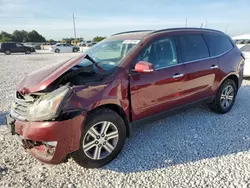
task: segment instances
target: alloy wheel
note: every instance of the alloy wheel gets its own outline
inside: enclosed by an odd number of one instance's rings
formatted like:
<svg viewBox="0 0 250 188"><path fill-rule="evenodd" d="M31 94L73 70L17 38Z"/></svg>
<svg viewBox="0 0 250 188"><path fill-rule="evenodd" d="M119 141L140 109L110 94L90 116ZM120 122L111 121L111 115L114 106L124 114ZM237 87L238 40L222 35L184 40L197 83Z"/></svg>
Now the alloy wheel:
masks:
<svg viewBox="0 0 250 188"><path fill-rule="evenodd" d="M100 160L105 158L111 154L112 152L116 147L119 139L119 135L117 127L112 123L108 121L102 121L94 125L89 129L84 137L83 142L83 150L86 155L91 159L96 160Z"/></svg>
<svg viewBox="0 0 250 188"><path fill-rule="evenodd" d="M234 89L231 85L227 85L229 86L226 86L223 90L221 94L220 100L221 106L222 108L226 109L233 103L235 92L234 93Z"/></svg>

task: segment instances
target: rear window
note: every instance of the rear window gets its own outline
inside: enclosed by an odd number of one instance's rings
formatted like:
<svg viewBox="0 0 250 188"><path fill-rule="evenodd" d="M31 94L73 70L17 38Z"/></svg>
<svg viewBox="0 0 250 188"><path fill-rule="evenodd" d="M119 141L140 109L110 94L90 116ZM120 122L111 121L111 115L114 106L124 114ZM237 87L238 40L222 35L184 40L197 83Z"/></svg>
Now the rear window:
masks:
<svg viewBox="0 0 250 188"><path fill-rule="evenodd" d="M214 34L206 34L204 35L207 41L208 45L211 55L211 56L215 56L220 55L228 51L233 48L233 46L231 42L228 37L224 35Z"/></svg>
<svg viewBox="0 0 250 188"><path fill-rule="evenodd" d="M209 53L208 48L204 39L202 35L196 34L192 34L194 35L185 35L177 36L178 47L180 48L181 56L183 62L193 61L209 57Z"/></svg>

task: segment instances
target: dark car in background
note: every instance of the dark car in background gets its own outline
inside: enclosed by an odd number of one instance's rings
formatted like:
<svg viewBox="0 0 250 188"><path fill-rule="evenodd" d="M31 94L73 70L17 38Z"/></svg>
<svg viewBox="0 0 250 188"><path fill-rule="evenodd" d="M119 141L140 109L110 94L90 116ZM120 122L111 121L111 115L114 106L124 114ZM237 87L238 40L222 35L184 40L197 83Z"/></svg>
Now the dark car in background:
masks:
<svg viewBox="0 0 250 188"><path fill-rule="evenodd" d="M30 54L31 52L35 52L35 48L31 47L25 46L22 44L11 42L7 42L5 43L1 43L0 46L0 52L7 54L5 55L10 55L12 53L21 53Z"/></svg>
<svg viewBox="0 0 250 188"><path fill-rule="evenodd" d="M6 116L7 124L12 133L31 154L44 163L59 164L70 152L75 161L82 166L90 168L100 167L108 163L118 155L124 145L126 137L130 135L130 125L139 122L147 123L149 118L161 114L161 115L201 102L207 103L212 110L222 114L230 111L234 104L239 89L242 83L245 59L230 37L222 32L214 30L197 28L174 28L165 30L151 31L135 31L119 33L107 38L89 49L86 53L62 63L45 68L29 74L17 84L14 102L11 108L10 114Z"/></svg>

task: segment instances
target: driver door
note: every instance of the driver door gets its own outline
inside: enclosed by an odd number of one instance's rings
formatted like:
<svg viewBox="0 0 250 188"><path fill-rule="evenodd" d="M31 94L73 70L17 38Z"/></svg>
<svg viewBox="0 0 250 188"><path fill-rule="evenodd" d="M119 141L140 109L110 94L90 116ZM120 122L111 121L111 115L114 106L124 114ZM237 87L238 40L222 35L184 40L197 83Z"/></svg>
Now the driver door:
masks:
<svg viewBox="0 0 250 188"><path fill-rule="evenodd" d="M183 88L183 74L182 65L178 63L177 55L175 45L174 39L171 37L167 37L153 42L146 47L139 56L136 62L142 61L146 61L153 64L155 71L148 73L131 73L130 80L131 101L132 109L132 115L133 121L137 120L168 110L175 108L183 103L181 100Z"/></svg>

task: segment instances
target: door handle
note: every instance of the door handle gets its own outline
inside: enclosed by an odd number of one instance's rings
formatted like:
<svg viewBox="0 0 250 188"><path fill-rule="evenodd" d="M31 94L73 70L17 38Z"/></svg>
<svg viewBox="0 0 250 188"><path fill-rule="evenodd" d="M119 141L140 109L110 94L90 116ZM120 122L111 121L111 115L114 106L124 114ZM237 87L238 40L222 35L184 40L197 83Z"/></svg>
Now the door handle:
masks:
<svg viewBox="0 0 250 188"><path fill-rule="evenodd" d="M217 69L218 67L218 65L213 65L209 68L212 69Z"/></svg>
<svg viewBox="0 0 250 188"><path fill-rule="evenodd" d="M172 77L176 79L177 78L183 77L185 75L183 74L176 74Z"/></svg>

